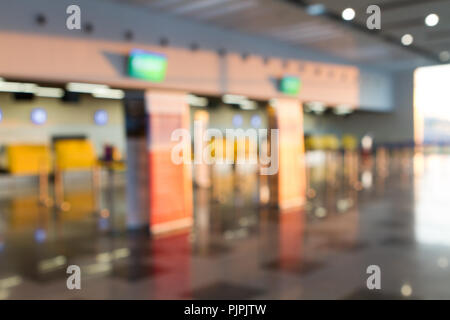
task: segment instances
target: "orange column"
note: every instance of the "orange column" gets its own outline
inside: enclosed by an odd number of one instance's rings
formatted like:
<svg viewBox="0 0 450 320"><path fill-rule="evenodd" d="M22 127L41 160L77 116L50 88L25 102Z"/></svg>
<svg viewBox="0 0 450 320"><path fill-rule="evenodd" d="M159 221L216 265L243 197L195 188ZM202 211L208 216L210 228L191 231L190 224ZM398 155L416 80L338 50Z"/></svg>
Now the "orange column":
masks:
<svg viewBox="0 0 450 320"><path fill-rule="evenodd" d="M179 142L171 140L172 132L177 129L189 129L189 107L186 102L185 94L161 91L148 91L145 96L148 115L149 115L148 144L149 160L150 228L153 234L169 232L175 230L192 226L193 203L192 198L192 180L190 163L175 164L171 158L172 148Z"/></svg>
<svg viewBox="0 0 450 320"><path fill-rule="evenodd" d="M279 151L279 169L276 181L276 187L275 191L277 204L281 210L294 209L300 207L304 204L306 198L305 194L306 190L306 176L304 150L303 114L302 107L299 101L295 99L281 98L274 101L269 110L271 119L272 127L279 129L278 153Z"/></svg>

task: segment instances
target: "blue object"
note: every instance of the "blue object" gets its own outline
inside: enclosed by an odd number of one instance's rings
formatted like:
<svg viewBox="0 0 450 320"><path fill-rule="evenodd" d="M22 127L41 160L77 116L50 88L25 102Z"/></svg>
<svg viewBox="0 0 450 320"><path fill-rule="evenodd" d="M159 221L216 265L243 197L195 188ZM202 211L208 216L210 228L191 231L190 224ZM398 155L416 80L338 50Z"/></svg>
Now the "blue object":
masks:
<svg viewBox="0 0 450 320"><path fill-rule="evenodd" d="M256 128L260 128L262 121L260 116L258 115L253 115L251 118L250 122L252 126L252 127Z"/></svg>
<svg viewBox="0 0 450 320"><path fill-rule="evenodd" d="M94 115L94 120L95 124L100 125L106 125L108 122L108 115L107 111L100 109L101 110L97 110Z"/></svg>
<svg viewBox="0 0 450 320"><path fill-rule="evenodd" d="M241 127L243 123L243 119L241 115L239 114L237 114L233 116L232 123L234 127Z"/></svg>
<svg viewBox="0 0 450 320"><path fill-rule="evenodd" d="M31 111L31 121L35 124L40 125L44 124L47 120L47 113L44 109L40 108L36 108Z"/></svg>

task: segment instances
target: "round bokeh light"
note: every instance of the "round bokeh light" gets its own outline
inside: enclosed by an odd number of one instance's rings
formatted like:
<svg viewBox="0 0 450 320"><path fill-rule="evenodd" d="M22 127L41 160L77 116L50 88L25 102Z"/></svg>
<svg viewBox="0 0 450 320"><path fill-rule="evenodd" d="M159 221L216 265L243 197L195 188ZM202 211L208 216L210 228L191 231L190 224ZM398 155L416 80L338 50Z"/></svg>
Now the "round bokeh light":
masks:
<svg viewBox="0 0 450 320"><path fill-rule="evenodd" d="M100 125L106 125L108 122L108 115L107 111L100 109L101 110L97 110L94 115L94 120L95 124Z"/></svg>
<svg viewBox="0 0 450 320"><path fill-rule="evenodd" d="M258 115L253 115L250 120L250 122L253 128L260 128L262 121L260 116Z"/></svg>
<svg viewBox="0 0 450 320"><path fill-rule="evenodd" d="M45 123L47 120L47 113L44 109L40 108L36 108L31 111L31 121L35 124L40 125L45 124Z"/></svg>
<svg viewBox="0 0 450 320"><path fill-rule="evenodd" d="M233 116L232 122L234 127L241 127L243 123L243 119L241 115L239 114L237 114Z"/></svg>

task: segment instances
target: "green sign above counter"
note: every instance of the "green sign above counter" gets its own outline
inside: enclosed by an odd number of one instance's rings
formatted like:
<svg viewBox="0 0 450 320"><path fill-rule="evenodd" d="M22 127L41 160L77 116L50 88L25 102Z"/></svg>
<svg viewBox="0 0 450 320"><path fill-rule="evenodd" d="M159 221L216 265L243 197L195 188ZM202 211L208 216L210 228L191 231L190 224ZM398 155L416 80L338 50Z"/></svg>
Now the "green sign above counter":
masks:
<svg viewBox="0 0 450 320"><path fill-rule="evenodd" d="M298 94L300 92L301 82L299 78L294 76L286 76L282 78L281 79L279 85L279 91L285 94L294 95Z"/></svg>
<svg viewBox="0 0 450 320"><path fill-rule="evenodd" d="M129 53L128 66L128 76L157 83L164 81L166 73L167 67L167 57L162 54L149 52L142 50L138 49L134 49Z"/></svg>

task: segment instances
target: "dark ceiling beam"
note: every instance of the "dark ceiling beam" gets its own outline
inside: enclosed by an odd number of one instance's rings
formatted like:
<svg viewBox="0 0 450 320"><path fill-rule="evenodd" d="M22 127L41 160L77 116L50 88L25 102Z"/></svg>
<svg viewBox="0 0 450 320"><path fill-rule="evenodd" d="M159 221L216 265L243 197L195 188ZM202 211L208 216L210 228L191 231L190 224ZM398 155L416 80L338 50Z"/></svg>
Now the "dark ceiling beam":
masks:
<svg viewBox="0 0 450 320"><path fill-rule="evenodd" d="M386 11L389 10L399 9L403 9L407 7L419 5L424 4L429 4L434 2L438 2L449 1L447 0L398 0L400 1L381 3L377 3L377 4L381 9Z"/></svg>
<svg viewBox="0 0 450 320"><path fill-rule="evenodd" d="M450 38L450 29L444 29L446 30L441 30L430 32L429 31L426 35L428 40L438 40Z"/></svg>
<svg viewBox="0 0 450 320"><path fill-rule="evenodd" d="M390 30L399 29L411 28L414 27L423 26L424 21L423 18L412 18L410 19L388 23L383 23L383 28Z"/></svg>
<svg viewBox="0 0 450 320"><path fill-rule="evenodd" d="M362 24L355 21L346 21L342 19L341 15L333 12L325 8L325 12L319 16L321 17L325 17L338 23L350 29L376 38L387 43L394 45L402 49L416 54L435 62L442 63L438 55L434 52L416 45L405 46L401 44L401 42L399 38L381 30L369 30L365 24ZM309 1L301 0L283 0L305 10L310 5ZM405 0L393 3L398 5L409 3L410 6L413 1L416 5L419 2L444 1L442 0Z"/></svg>

